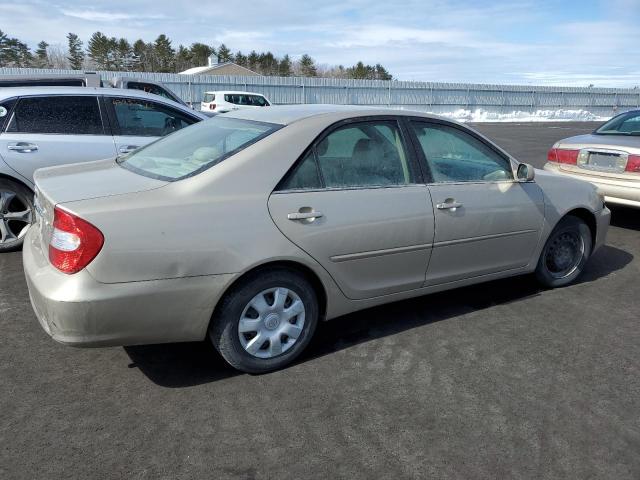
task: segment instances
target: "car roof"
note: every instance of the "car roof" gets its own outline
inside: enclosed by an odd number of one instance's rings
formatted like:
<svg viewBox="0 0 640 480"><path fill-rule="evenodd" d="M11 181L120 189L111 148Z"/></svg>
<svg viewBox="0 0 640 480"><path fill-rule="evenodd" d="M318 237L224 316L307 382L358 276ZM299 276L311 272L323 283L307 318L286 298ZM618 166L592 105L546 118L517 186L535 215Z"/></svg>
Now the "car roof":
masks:
<svg viewBox="0 0 640 480"><path fill-rule="evenodd" d="M147 96L146 92L129 89L117 89L110 87L57 86L26 86L24 87L0 87L0 97L5 98L15 96L58 94L91 95L113 95L132 94L136 97L138 92L143 93L142 97Z"/></svg>
<svg viewBox="0 0 640 480"><path fill-rule="evenodd" d="M190 112L205 119L200 113L170 99L157 95L134 89L123 89L108 87L69 87L47 86L31 86L27 87L0 87L0 101L8 98L26 96L53 95L93 95L116 96L124 96L134 98L148 99L168 104Z"/></svg>
<svg viewBox="0 0 640 480"><path fill-rule="evenodd" d="M297 121L322 115L332 117L331 120L336 120L362 116L389 115L404 115L417 116L434 119L442 119L439 116L416 111L402 110L380 107L341 105L309 104L303 105L289 105L265 107L253 109L239 109L222 115L225 117L231 117L241 119L251 120L284 125L288 125ZM458 123L449 119L445 119L449 122Z"/></svg>
<svg viewBox="0 0 640 480"><path fill-rule="evenodd" d="M220 90L218 91L206 91L203 93L210 94L236 94L251 95L255 95L265 97L265 95L260 93L254 92L242 91L224 90Z"/></svg>

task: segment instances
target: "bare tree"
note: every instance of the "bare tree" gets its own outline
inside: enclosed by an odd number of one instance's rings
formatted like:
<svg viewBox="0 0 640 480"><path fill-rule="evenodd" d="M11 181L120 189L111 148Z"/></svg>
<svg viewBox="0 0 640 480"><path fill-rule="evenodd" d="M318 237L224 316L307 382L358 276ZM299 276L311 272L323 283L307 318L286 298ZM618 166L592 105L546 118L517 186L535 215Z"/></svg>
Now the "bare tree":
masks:
<svg viewBox="0 0 640 480"><path fill-rule="evenodd" d="M56 44L54 45L50 45L47 49L47 55L51 68L58 69L69 69L70 67L69 61L67 57L68 53L66 49L60 44Z"/></svg>

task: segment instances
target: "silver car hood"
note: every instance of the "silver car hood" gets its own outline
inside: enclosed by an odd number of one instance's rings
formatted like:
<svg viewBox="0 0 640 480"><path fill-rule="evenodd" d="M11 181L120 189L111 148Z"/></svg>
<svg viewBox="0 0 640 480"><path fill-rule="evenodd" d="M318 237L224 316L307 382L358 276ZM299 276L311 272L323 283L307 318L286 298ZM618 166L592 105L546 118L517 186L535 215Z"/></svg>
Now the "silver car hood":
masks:
<svg viewBox="0 0 640 480"><path fill-rule="evenodd" d="M617 147L637 149L640 149L640 136L612 135L601 135L587 134L567 138L559 141L557 145L567 146L571 145L580 146L581 148L589 146L598 146L614 148Z"/></svg>
<svg viewBox="0 0 640 480"><path fill-rule="evenodd" d="M35 172L34 177L38 190L47 197L50 202L54 204L139 192L164 187L168 182L146 177L132 172L122 167L113 159L108 159L91 162L79 163L40 169Z"/></svg>

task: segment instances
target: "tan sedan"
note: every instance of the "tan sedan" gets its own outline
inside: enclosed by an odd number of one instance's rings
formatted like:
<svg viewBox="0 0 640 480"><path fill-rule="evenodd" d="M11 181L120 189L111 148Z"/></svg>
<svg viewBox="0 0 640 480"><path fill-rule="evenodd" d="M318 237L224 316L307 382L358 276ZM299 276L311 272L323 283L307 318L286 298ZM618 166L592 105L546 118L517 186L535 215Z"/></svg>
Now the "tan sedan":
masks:
<svg viewBox="0 0 640 480"><path fill-rule="evenodd" d="M420 113L328 106L295 106L239 111L188 127L116 161L104 161L45 169L37 172L36 225L28 232L24 250L24 265L32 303L43 328L57 341L77 346L116 345L204 340L207 336L230 365L247 372L265 372L289 364L308 345L318 322L381 304L494 279L535 272L545 287L563 286L575 280L594 251L604 243L610 215L592 184L545 173L520 163L479 134L460 124Z"/></svg>
<svg viewBox="0 0 640 480"><path fill-rule="evenodd" d="M549 171L591 182L605 198L607 203L640 208L640 109L618 115L590 134L571 137L557 142L548 153L548 161L544 168Z"/></svg>

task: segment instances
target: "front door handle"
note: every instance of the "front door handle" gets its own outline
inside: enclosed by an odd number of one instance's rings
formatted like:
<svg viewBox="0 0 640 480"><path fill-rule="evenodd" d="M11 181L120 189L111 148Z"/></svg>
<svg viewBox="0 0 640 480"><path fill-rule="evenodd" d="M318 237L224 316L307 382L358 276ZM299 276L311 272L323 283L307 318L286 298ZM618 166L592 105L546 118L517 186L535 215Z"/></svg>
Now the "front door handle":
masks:
<svg viewBox="0 0 640 480"><path fill-rule="evenodd" d="M27 142L18 142L16 143L12 143L8 144L7 148L11 151L15 151L23 153L29 153L34 152L38 150L38 146L36 144Z"/></svg>
<svg viewBox="0 0 640 480"><path fill-rule="evenodd" d="M289 213L287 216L288 219L293 221L304 220L311 222L313 222L316 218L320 218L324 215L320 212L314 211L303 211L299 212Z"/></svg>
<svg viewBox="0 0 640 480"><path fill-rule="evenodd" d="M449 198L442 203L437 203L436 207L441 210L448 210L455 211L459 208L463 206L463 204L455 201L455 199Z"/></svg>
<svg viewBox="0 0 640 480"><path fill-rule="evenodd" d="M135 145L125 145L120 147L119 148L119 152L122 154L126 154L131 152L139 148L139 146Z"/></svg>

